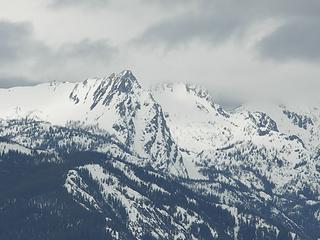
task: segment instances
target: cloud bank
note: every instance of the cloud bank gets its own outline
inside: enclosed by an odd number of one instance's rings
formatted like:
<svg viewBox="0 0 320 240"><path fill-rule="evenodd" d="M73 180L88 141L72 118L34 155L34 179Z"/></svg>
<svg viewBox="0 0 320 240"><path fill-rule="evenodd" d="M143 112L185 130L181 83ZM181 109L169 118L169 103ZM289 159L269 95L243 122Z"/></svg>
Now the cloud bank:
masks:
<svg viewBox="0 0 320 240"><path fill-rule="evenodd" d="M117 52L117 48L108 44L108 41L103 39L93 41L88 39L84 39L77 42L67 42L56 48L51 47L44 42L37 39L34 35L32 24L28 22L18 22L0 21L0 61L2 74L7 75L11 75L19 70L27 76L12 77L11 84L8 83L9 77L0 78L0 85L6 87L20 83L24 85L29 82L32 83L35 81L27 81L22 79L32 79L41 80L43 77L43 81L57 79L62 81L67 79L74 80L88 74L94 74L100 67L107 66Z"/></svg>
<svg viewBox="0 0 320 240"><path fill-rule="evenodd" d="M36 82L56 80L65 81L77 81L93 76L102 76L128 68L132 69L145 86L160 82L191 82L203 85L216 94L229 98L249 98L253 96L299 96L306 99L309 95L318 95L313 91L320 88L320 70L319 66L320 54L319 42L320 38L320 2L316 0L303 1L299 0L268 0L263 1L247 0L240 1L234 0L178 0L174 1L164 0L95 0L91 1L77 0L31 0L26 3L16 0L0 4L3 14L0 26L0 86L23 85L29 82Z"/></svg>

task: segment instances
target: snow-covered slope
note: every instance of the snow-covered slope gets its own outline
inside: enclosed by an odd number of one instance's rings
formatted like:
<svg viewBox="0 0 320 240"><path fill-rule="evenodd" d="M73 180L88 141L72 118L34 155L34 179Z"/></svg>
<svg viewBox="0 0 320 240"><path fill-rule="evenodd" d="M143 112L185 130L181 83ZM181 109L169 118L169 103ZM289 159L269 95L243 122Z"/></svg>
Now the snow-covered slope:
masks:
<svg viewBox="0 0 320 240"><path fill-rule="evenodd" d="M169 128L183 155L184 161L191 178L200 179L206 179L210 182L216 182L207 187L203 184L198 184L195 188L205 188L204 192L215 195L220 201L235 205L247 203L255 205L253 200L243 200L244 195L238 196L239 191L243 194L247 191L251 199L263 196L265 201L269 201L285 211L296 221L306 218L308 211L312 214L307 218L318 226L317 210L310 205L311 201L317 207L320 203L320 162L319 139L320 129L319 125L320 117L319 110L315 107L311 108L302 104L293 106L288 105L256 104L249 104L241 107L231 112L224 111L219 105L215 104L209 93L200 87L187 84L177 83L175 84L164 84L151 89L153 95L163 108ZM290 209L294 207L301 210L295 212ZM281 201L276 199L280 197Z"/></svg>
<svg viewBox="0 0 320 240"><path fill-rule="evenodd" d="M154 172L150 172L137 168L133 168L119 161L108 161L100 164L90 164L73 169L68 172L64 186L77 202L92 212L97 211L106 217L106 229L114 237L111 239L179 239L183 240L190 239L249 239L253 238L262 239L275 239L287 224L293 235L297 235L293 232L299 231L299 227L289 219L282 225L242 211L227 205L218 204L206 194L200 196L192 191L186 189L179 183L165 178L161 175ZM125 225L133 236L129 236L121 230L121 225ZM280 213L278 209L273 209L274 213ZM96 186L101 190L96 194ZM280 218L280 214L274 214ZM115 222L119 223L115 227Z"/></svg>
<svg viewBox="0 0 320 240"><path fill-rule="evenodd" d="M294 179L295 175L303 176L301 168L305 174L307 179L316 179L319 174L316 170L316 162L313 157L319 143L319 124L320 116L315 109L304 113L291 111L283 106L266 109L271 112L264 112L262 108L255 108L247 106L242 107L233 112L228 113L215 103L209 93L198 86L179 84L164 84L156 87L151 90L155 98L163 107L168 124L174 138L184 154L185 164L191 174L195 167L212 165L217 167L239 165L249 165L259 170L278 186L287 184ZM315 191L319 182L315 181L312 187ZM190 160L195 163L190 165Z"/></svg>
<svg viewBox="0 0 320 240"><path fill-rule="evenodd" d="M152 89L154 97L163 107L168 124L174 139L181 149L187 169L191 178L202 179L214 179L222 177L231 176L241 182L244 186L268 193L270 185L273 194L291 194L298 195L306 190L312 192L316 201L320 201L320 181L319 144L319 122L320 118L316 109L302 112L290 110L283 106L270 106L263 112L263 106L244 106L232 112L227 113L213 101L209 94L199 87L182 84L165 84ZM233 181L226 179L226 183Z"/></svg>
<svg viewBox="0 0 320 240"><path fill-rule="evenodd" d="M83 125L96 126L114 135L133 152L137 155L138 158L144 159L157 169L167 171L173 174L181 176L187 176L180 153L175 143L172 139L170 131L167 126L162 110L159 104L155 102L151 94L143 89L131 72L126 70L117 75L113 74L108 77L99 79L90 79L77 83L58 83L42 84L32 87L19 87L0 90L0 118L7 119L34 119L49 122L56 125L64 126L68 123L72 122L76 122Z"/></svg>
<svg viewBox="0 0 320 240"><path fill-rule="evenodd" d="M250 103L241 107L241 111L245 110L250 111L263 111L271 117L277 124L279 131L288 135L292 135L296 136L301 139L305 147L311 151L317 149L320 145L320 110L318 106L313 106L294 104L290 103L282 104L272 104L268 103L254 104Z"/></svg>
<svg viewBox="0 0 320 240"><path fill-rule="evenodd" d="M32 154L32 150L25 147L16 143L4 139L0 139L0 155L4 155L9 153L10 152L15 152L23 154L30 155Z"/></svg>
<svg viewBox="0 0 320 240"><path fill-rule="evenodd" d="M214 103L209 93L197 86L188 84L178 83L176 84L167 84L159 85L151 89L152 94L164 109L166 118L171 131L179 147L190 151L197 152L212 149L230 140L230 132L223 130L230 127L231 129L232 123L229 119L229 115L218 105Z"/></svg>

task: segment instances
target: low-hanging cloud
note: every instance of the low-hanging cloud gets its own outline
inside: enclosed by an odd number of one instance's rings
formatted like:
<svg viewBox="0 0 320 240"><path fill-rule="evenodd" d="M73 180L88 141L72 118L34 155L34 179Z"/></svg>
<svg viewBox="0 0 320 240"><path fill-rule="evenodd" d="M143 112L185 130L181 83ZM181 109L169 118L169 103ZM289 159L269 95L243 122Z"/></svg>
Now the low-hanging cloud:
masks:
<svg viewBox="0 0 320 240"><path fill-rule="evenodd" d="M179 81L197 83L206 87L217 95L226 96L226 100L230 103L230 97L248 96L257 95L257 98L273 95L285 98L289 95L308 97L312 91L318 96L320 70L317 65L319 61L319 40L320 0L265 0L261 1L251 0L174 0L95 0L91 1L79 0L48 0L44 1L32 0L28 3L17 0L12 0L0 4L4 14L2 18L17 22L0 21L0 80L3 86L8 86L10 81L18 85L23 85L30 80L45 82L53 80L68 81L79 81L88 77L105 75L128 68L133 70L144 86L148 86L158 82ZM23 11L16 9L15 4L21 4ZM35 12L39 13L39 18L33 18ZM302 90L308 94L301 94L302 86L307 86ZM21 23L21 18L31 21Z"/></svg>
<svg viewBox="0 0 320 240"><path fill-rule="evenodd" d="M26 86L35 85L39 83L40 82L32 81L33 80L23 78L23 77L11 75L5 75L1 74L0 79L0 87L3 88L9 88L17 86Z"/></svg>
<svg viewBox="0 0 320 240"><path fill-rule="evenodd" d="M103 39L99 40L94 40L85 39L75 42L65 43L55 48L49 46L43 42L36 39L33 33L32 24L26 22L20 23L16 23L5 21L0 21L0 72L10 76L13 71L17 72L21 71L22 76L16 76L11 79L16 84L20 81L22 85L26 85L24 79L32 78L31 82L36 81L41 81L41 78L46 78L42 80L54 80L52 79L64 80L68 79L72 81L77 80L77 77L90 76L105 68L117 53L117 48L110 45L107 40ZM8 78L7 76L5 79L0 79L0 86L8 87Z"/></svg>

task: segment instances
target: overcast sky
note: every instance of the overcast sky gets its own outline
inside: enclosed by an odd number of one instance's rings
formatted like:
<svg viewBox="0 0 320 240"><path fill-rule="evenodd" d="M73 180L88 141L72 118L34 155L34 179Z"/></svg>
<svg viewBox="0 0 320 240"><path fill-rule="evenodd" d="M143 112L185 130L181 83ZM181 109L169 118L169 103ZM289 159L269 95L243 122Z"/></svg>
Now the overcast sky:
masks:
<svg viewBox="0 0 320 240"><path fill-rule="evenodd" d="M143 85L147 86L160 82L189 82L203 85L216 95L228 97L232 100L238 97L294 97L304 98L317 97L320 83L320 0L314 0L241 0L85 0L0 0L0 87L7 87L55 80L62 81L81 81L90 77L103 76L126 69L131 69Z"/></svg>

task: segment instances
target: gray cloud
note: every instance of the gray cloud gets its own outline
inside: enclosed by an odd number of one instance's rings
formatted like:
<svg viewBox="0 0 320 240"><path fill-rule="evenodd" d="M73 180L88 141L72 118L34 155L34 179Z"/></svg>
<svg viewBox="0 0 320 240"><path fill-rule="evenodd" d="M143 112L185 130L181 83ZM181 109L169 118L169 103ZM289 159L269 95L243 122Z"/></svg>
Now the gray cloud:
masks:
<svg viewBox="0 0 320 240"><path fill-rule="evenodd" d="M126 1L116 0L94 0L90 1L84 0L50 0L51 6L67 7L65 6L100 7L108 7L115 2L120 2L123 10L135 12L142 5L147 12L148 7L158 8L158 15L170 9L171 14L164 14L169 17L160 20L156 23L150 25L146 24L145 29L141 35L137 36L130 42L137 46L163 47L167 49L174 49L182 45L187 45L192 42L197 41L213 46L223 44L228 40L233 39L237 42L246 41L243 34L255 24L271 19L283 24L279 29L268 35L258 44L256 49L261 56L282 61L293 59L308 60L314 61L320 59L320 48L316 43L320 34L320 28L317 26L320 21L320 1L316 0L300 1L302 0L270 0L266 1L246 0L239 1L235 0L178 0L174 1L166 0L132 0L133 5L123 4ZM308 39L302 40L303 36L308 36ZM295 32L295 26L298 28Z"/></svg>
<svg viewBox="0 0 320 240"><path fill-rule="evenodd" d="M250 22L251 22L252 16L243 13L243 7L236 8L232 7L227 3L218 3L214 1L201 0L195 3L194 1L190 0L186 6L190 6L182 13L161 21L156 24L149 27L139 37L134 40L135 43L144 45L147 44L152 46L161 45L170 48L183 44L187 44L195 40L200 40L214 44L218 44L231 37L236 33L241 33ZM167 5L166 1L162 4Z"/></svg>
<svg viewBox="0 0 320 240"><path fill-rule="evenodd" d="M8 76L4 75L1 74L0 81L0 88L9 88L17 86L30 86L38 84L40 82L38 82L23 78L23 77L12 76Z"/></svg>
<svg viewBox="0 0 320 240"><path fill-rule="evenodd" d="M287 23L275 30L275 31L258 43L257 48L260 54L264 57L279 60L288 60L292 59L312 61L320 61L320 19L308 19L306 20L294 21Z"/></svg>
<svg viewBox="0 0 320 240"><path fill-rule="evenodd" d="M45 48L43 44L35 40L32 35L33 31L31 23L22 22L24 23L14 23L6 21L1 21L0 24L0 63L4 64L10 62L22 59L31 56L35 52L41 51Z"/></svg>
<svg viewBox="0 0 320 240"><path fill-rule="evenodd" d="M93 7L95 8L98 7L106 7L110 5L110 3L120 2L128 5L129 2L126 0L48 0L48 7L59 8L74 6ZM171 7L179 5L184 5L187 3L191 3L195 0L174 0L176 1L168 0L130 0L130 4L132 3L146 5L155 5L159 7L166 7L170 6Z"/></svg>
<svg viewBox="0 0 320 240"><path fill-rule="evenodd" d="M61 46L53 55L54 59L55 57L66 58L85 58L90 59L94 61L98 61L102 59L105 60L110 60L110 56L114 54L116 52L116 48L112 47L109 45L107 40L103 40L91 41L87 39L85 39L81 41L76 43L67 43Z"/></svg>
<svg viewBox="0 0 320 240"><path fill-rule="evenodd" d="M28 19L33 23L10 22L0 21L0 74L4 87L10 81L17 85L24 84L27 80L42 81L60 80L65 81L77 81L89 77L102 75L128 68L133 70L144 86L158 82L183 81L199 83L218 95L224 96L223 101L234 102L229 98L241 99L269 96L277 96L298 95L305 98L312 94L318 96L320 70L318 66L320 54L318 44L320 0L265 0L261 1L251 0L192 0L108 0L104 1L64 0L49 0L45 1L31 0L25 3L18 0L0 3L4 18L13 20ZM35 12L39 13L39 18L33 18ZM300 94L304 85L306 94ZM272 61L259 61L263 59L272 59ZM106 39L118 45L111 45ZM22 10L15 8L18 3ZM256 58L258 52L262 59Z"/></svg>
<svg viewBox="0 0 320 240"><path fill-rule="evenodd" d="M147 44L152 46L161 45L170 48L178 46L176 45L186 44L194 40L203 40L212 43L217 44L222 42L230 37L235 33L243 30L243 23L247 21L245 17L235 16L226 19L223 15L217 14L214 15L204 14L200 17L196 14L188 13L175 18L166 20L149 28L140 36L134 40L135 43L140 44Z"/></svg>
<svg viewBox="0 0 320 240"><path fill-rule="evenodd" d="M0 71L9 75L13 72L21 72L21 77L17 76L13 78L12 82L18 83L20 79L21 84L24 84L23 78L34 78L35 81L40 81L42 77L45 80L78 80L77 78L88 76L88 77L101 71L107 66L117 53L117 49L109 44L107 40L103 39L94 41L87 39L76 42L66 43L56 48L51 47L43 42L36 39L33 33L33 29L31 23L14 23L6 21L0 21ZM7 84L9 78L5 78L2 83Z"/></svg>
<svg viewBox="0 0 320 240"><path fill-rule="evenodd" d="M245 0L240 2L235 0L217 1L219 0L189 0L185 5L185 11L179 14L150 26L138 37L133 42L143 46L162 46L168 48L174 48L180 45L185 45L196 40L199 40L207 44L214 46L232 38L238 41L243 37L243 33L255 24L271 19L283 24L270 35L267 35L259 44L257 49L262 56L276 59L287 60L292 58L299 59L318 60L320 57L320 48L317 42L319 42L320 30L319 26L320 20L320 2L316 0L305 1L291 0L275 1L277 0L263 1ZM162 5L168 7L168 2L164 1ZM155 1L156 3L161 5L161 1Z"/></svg>
<svg viewBox="0 0 320 240"><path fill-rule="evenodd" d="M59 8L63 7L74 6L80 6L99 7L107 6L109 3L109 1L107 0L50 0L49 3L49 7Z"/></svg>

